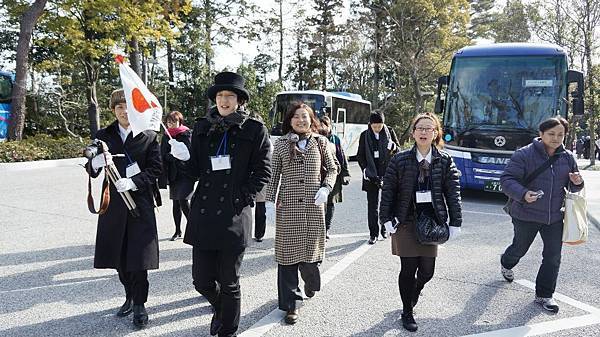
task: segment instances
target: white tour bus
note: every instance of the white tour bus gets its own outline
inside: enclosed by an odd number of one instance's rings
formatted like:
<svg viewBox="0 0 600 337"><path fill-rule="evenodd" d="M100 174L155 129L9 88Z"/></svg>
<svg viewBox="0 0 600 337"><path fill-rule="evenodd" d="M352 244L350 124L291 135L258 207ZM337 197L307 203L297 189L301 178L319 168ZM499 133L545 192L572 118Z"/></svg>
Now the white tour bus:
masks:
<svg viewBox="0 0 600 337"><path fill-rule="evenodd" d="M291 102L300 101L310 106L315 112L319 118L325 115L329 116L332 121L332 132L340 138L343 149L347 157L354 157L357 153L360 134L367 129L369 118L371 111L371 102L362 99L361 95L343 92L331 92L312 90L306 90L304 91L285 91L277 94L270 116L272 123L271 137L273 141L281 135L281 124Z"/></svg>

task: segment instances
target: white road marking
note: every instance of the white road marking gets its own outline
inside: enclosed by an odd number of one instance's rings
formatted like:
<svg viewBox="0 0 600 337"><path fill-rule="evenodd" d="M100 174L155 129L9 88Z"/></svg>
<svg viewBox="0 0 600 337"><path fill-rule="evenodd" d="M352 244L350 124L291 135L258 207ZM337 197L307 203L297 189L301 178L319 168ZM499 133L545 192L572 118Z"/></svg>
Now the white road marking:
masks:
<svg viewBox="0 0 600 337"><path fill-rule="evenodd" d="M500 216L504 216L507 217L509 216L505 213L497 212L486 212L478 211L464 210L463 208L462 212L465 213L469 213L487 215Z"/></svg>
<svg viewBox="0 0 600 337"><path fill-rule="evenodd" d="M572 329L591 325L600 324L600 309L581 302L564 295L558 293L554 293L553 298L589 313L586 315L565 318L523 326L492 331L464 336L465 337L510 337L533 336L541 335L553 332ZM514 282L531 289L535 291L535 283L524 279L514 281Z"/></svg>
<svg viewBox="0 0 600 337"><path fill-rule="evenodd" d="M269 313L245 331L239 334L238 337L261 337L271 329L281 322L284 317L284 312L278 309L275 309ZM369 245L365 243L347 255L337 263L328 269L321 277L322 286L324 287L328 282L332 280L355 261L375 245Z"/></svg>

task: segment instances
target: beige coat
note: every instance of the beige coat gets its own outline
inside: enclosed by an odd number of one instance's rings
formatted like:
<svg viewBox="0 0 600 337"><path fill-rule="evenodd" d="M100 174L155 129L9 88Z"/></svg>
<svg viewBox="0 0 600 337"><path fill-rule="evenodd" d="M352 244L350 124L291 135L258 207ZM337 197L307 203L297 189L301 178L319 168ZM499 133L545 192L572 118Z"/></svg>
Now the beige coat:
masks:
<svg viewBox="0 0 600 337"><path fill-rule="evenodd" d="M298 154L292 159L290 155L290 141L287 135L281 137L275 142L272 160L272 178L267 187L266 200L276 203L276 212L275 258L278 264L285 265L291 265L303 262L318 262L323 260L325 244L325 232L324 203L318 206L314 204L315 195L321 186L320 168L321 164L321 152L317 146L321 146L327 172L324 182L331 189L335 183L336 177L338 172L333 155L327 148L329 142L326 138L319 135L314 134L308 141L305 154Z"/></svg>

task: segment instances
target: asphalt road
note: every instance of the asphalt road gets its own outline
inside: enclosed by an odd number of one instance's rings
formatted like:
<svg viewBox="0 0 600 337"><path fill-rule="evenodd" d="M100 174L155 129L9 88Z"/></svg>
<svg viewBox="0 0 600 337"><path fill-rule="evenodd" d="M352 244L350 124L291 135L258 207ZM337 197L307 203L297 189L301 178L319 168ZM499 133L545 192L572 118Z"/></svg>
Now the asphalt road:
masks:
<svg viewBox="0 0 600 337"><path fill-rule="evenodd" d="M300 320L295 326L287 326L280 322L284 312L277 311L276 266L273 255L273 226L267 228L266 240L247 249L242 269L242 315L239 332L241 336L461 336L475 334L486 336L521 336L543 334L550 336L600 336L600 330L600 243L598 230L591 225L589 242L581 246L565 246L557 290L560 311L557 315L546 313L533 302L534 292L531 288L541 261L541 241L538 237L528 253L514 270L516 282L508 285L499 274L499 257L512 238L510 218L501 211L503 196L478 193L463 193L464 220L462 236L440 248L434 279L427 285L416 309L417 333L403 331L400 320L401 304L397 284L399 259L391 255L390 240L383 240L372 246L367 245L366 194L361 191L358 168L352 163L352 182L344 191L344 202L337 205L332 232L322 269L324 288L300 308ZM117 318L114 314L123 301L124 294L115 271L92 269L96 219L86 208L87 177L82 167L73 166L0 172L0 336L207 336L211 315L207 302L194 291L191 281L191 248L180 241L168 241L174 230L168 194L163 194L164 205L157 213L160 243L160 269L149 273L150 293L147 305L150 316L149 327L138 332L133 329L130 318Z"/></svg>

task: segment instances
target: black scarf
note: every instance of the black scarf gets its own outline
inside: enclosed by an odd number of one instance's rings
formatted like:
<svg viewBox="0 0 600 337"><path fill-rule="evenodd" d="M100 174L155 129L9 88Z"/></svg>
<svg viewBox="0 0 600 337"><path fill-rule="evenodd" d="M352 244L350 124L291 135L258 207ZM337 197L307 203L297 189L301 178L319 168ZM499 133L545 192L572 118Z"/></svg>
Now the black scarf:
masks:
<svg viewBox="0 0 600 337"><path fill-rule="evenodd" d="M369 126L365 136L366 156L367 163L366 170L366 178L375 179L383 177L385 173L385 164L389 156L389 152L387 148L389 139L391 139L390 132L385 124L379 134L379 141L376 140L375 135L370 126ZM379 152L378 165L376 165L373 153L375 149Z"/></svg>
<svg viewBox="0 0 600 337"><path fill-rule="evenodd" d="M211 124L211 128L209 129L209 133L216 131L221 133L226 131L235 126L241 126L249 117L249 113L246 111L240 108L232 113L224 117L219 114L217 107L212 107L209 111L206 117Z"/></svg>

